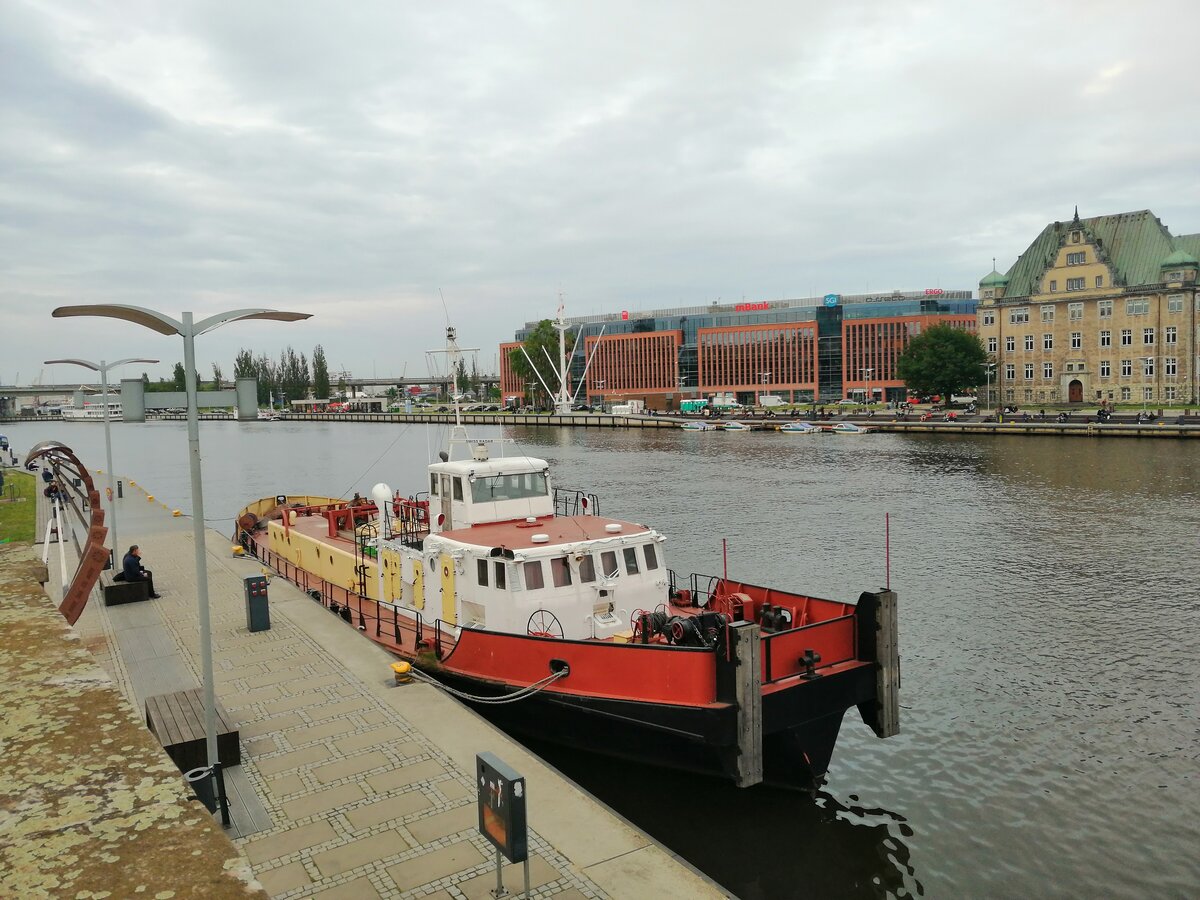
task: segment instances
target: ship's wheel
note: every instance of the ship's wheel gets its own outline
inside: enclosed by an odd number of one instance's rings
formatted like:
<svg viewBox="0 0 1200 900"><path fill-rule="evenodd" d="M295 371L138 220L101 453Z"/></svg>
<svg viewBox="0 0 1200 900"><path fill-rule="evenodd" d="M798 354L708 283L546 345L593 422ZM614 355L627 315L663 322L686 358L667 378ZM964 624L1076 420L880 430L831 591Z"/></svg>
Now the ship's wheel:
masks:
<svg viewBox="0 0 1200 900"><path fill-rule="evenodd" d="M552 612L544 609L538 609L530 617L527 624L527 633L532 636L564 639L564 632L560 622Z"/></svg>

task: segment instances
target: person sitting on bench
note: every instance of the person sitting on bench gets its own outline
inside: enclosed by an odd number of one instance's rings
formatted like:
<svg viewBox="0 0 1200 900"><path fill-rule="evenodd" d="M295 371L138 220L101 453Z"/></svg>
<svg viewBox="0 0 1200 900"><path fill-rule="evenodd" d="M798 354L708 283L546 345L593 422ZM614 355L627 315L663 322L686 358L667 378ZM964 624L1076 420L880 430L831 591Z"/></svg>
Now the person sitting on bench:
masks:
<svg viewBox="0 0 1200 900"><path fill-rule="evenodd" d="M150 599L158 599L160 595L155 590L151 571L145 569L141 561L141 553L138 545L132 545L123 559L123 571L113 577L113 581L122 581L129 582L146 581Z"/></svg>

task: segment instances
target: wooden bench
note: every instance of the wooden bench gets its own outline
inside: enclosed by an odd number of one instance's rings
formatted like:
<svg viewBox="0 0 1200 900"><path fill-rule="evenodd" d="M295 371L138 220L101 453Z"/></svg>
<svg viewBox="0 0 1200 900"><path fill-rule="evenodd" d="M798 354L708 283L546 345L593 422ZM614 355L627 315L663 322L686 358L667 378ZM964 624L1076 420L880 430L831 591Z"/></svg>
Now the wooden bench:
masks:
<svg viewBox="0 0 1200 900"><path fill-rule="evenodd" d="M105 606L111 606L134 602L150 600L148 582L144 581L134 582L114 581L111 571L103 571L100 577L100 582Z"/></svg>
<svg viewBox="0 0 1200 900"><path fill-rule="evenodd" d="M147 697L145 706L147 726L182 772L207 765L205 718L202 689L195 689ZM218 757L223 767L240 765L239 733L222 705L217 701L216 715Z"/></svg>

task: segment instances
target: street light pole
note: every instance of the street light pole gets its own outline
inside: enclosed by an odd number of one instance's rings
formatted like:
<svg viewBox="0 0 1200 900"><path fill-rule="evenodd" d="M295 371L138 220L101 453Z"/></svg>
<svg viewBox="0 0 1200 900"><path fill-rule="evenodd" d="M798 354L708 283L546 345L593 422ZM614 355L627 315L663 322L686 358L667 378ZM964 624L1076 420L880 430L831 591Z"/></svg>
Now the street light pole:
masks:
<svg viewBox="0 0 1200 900"><path fill-rule="evenodd" d="M870 390L870 377L873 373L873 368L864 368L860 370L864 378L866 399L866 404L869 405L873 402L873 399Z"/></svg>
<svg viewBox="0 0 1200 900"><path fill-rule="evenodd" d="M1156 375L1152 375L1147 371L1155 359L1152 355L1138 358L1143 364L1143 382L1148 376L1155 379ZM1147 411L1147 390L1143 383L1142 392L1143 392L1143 418ZM1153 389L1153 380L1151 383L1151 392Z"/></svg>
<svg viewBox="0 0 1200 900"><path fill-rule="evenodd" d="M991 378L996 368L996 363L988 363L986 366L987 390L987 406L989 415L992 413L993 405L990 387L991 382Z"/></svg>
<svg viewBox="0 0 1200 900"><path fill-rule="evenodd" d="M767 384L773 372L765 371L767 372L759 372L758 374L760 381L760 386L756 400L756 406L761 406L761 388Z"/></svg>
<svg viewBox="0 0 1200 900"><path fill-rule="evenodd" d="M45 361L44 365L63 364L78 365L100 373L101 377L104 411L103 415L107 466L109 486L109 504L112 520L110 532L111 554L110 566L115 568L119 547L117 531L117 490L113 465L112 454L107 374L110 369L133 363L144 363L155 364L160 360L137 358L128 358L109 363L102 360L98 363L72 358Z"/></svg>
<svg viewBox="0 0 1200 900"><path fill-rule="evenodd" d="M147 308L114 304L59 307L53 310L52 317L96 316L120 319L138 324L164 335L178 334L184 338L185 378L193 518L193 537L195 549L196 582L205 711L206 743L208 764L219 798L223 793L216 734L215 689L206 559L205 555L203 498L199 444L198 407L195 365L194 338L229 322L253 319L261 319L290 322L310 318L312 314L263 309L242 309L217 314L194 323L192 312L183 312L181 321ZM230 825L226 806L221 803L223 824Z"/></svg>

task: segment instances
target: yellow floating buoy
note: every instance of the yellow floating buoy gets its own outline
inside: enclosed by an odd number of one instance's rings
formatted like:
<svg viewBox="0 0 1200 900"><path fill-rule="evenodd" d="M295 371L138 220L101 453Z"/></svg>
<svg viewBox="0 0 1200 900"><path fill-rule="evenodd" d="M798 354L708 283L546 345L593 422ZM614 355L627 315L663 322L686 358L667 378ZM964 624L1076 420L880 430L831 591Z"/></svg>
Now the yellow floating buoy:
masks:
<svg viewBox="0 0 1200 900"><path fill-rule="evenodd" d="M391 668L394 674L396 684L404 684L412 681L412 666L407 662L402 661L391 664Z"/></svg>
<svg viewBox="0 0 1200 900"><path fill-rule="evenodd" d="M182 513L180 509L174 509L172 512L172 516L175 517L181 517Z"/></svg>

